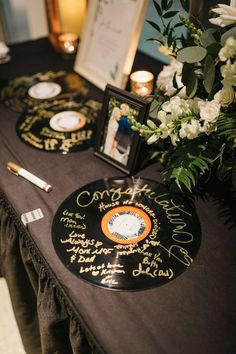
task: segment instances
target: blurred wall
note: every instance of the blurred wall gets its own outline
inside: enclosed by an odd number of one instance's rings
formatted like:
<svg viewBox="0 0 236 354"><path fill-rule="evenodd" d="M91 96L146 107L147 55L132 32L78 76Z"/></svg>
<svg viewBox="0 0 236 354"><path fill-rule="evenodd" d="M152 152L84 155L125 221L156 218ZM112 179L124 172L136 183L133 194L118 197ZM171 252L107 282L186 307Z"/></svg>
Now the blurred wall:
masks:
<svg viewBox="0 0 236 354"><path fill-rule="evenodd" d="M0 21L4 32L5 40L9 44L28 40L46 36L48 33L45 10L44 5L44 0L0 0Z"/></svg>

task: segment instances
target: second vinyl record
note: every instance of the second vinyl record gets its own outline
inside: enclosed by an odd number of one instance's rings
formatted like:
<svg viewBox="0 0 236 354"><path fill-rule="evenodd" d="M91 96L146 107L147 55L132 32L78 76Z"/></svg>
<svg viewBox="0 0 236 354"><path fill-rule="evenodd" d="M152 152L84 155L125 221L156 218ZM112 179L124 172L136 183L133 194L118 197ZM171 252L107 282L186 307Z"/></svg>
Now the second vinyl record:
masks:
<svg viewBox="0 0 236 354"><path fill-rule="evenodd" d="M40 72L30 76L20 76L6 83L0 90L0 99L6 106L14 111L21 112L45 100L64 99L71 99L75 97L82 99L88 92L88 87L85 80L80 77L77 73L62 70L60 71L54 71Z"/></svg>
<svg viewBox="0 0 236 354"><path fill-rule="evenodd" d="M140 290L163 284L172 280L187 269L192 263L199 249L201 238L200 225L194 208L189 201L178 195L171 194L166 187L154 181L147 179L122 177L99 180L82 187L73 193L61 204L54 218L52 229L52 238L55 249L60 259L67 268L79 277L95 285L114 290Z"/></svg>
<svg viewBox="0 0 236 354"><path fill-rule="evenodd" d="M60 153L65 154L71 152L75 152L87 149L93 145L95 130L97 122L97 118L100 110L101 104L94 100L90 99L84 100L83 104L74 100L62 100L53 100L40 103L33 108L24 112L18 120L16 127L17 134L22 141L29 146L39 150L54 153Z"/></svg>

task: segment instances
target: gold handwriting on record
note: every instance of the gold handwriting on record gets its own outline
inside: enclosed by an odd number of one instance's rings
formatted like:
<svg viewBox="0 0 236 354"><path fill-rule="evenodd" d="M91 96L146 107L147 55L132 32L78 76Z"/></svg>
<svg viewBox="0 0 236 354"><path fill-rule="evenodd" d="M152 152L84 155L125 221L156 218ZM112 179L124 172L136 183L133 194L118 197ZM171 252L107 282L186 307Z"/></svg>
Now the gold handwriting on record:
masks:
<svg viewBox="0 0 236 354"><path fill-rule="evenodd" d="M43 136L50 137L48 138L53 138L61 140L64 140L66 138L64 133L53 131L47 127L43 127L40 133Z"/></svg>
<svg viewBox="0 0 236 354"><path fill-rule="evenodd" d="M69 211L66 209L65 209L62 214L64 215L62 216L67 216L65 217L71 218L75 217L77 219L84 220L85 218L85 214L81 215L80 213L76 212L76 213Z"/></svg>
<svg viewBox="0 0 236 354"><path fill-rule="evenodd" d="M100 203L98 208L100 212L103 211L108 208L118 206L119 204L119 202L117 201L112 203L106 204L105 204L102 202Z"/></svg>
<svg viewBox="0 0 236 354"><path fill-rule="evenodd" d="M28 132L32 127L35 123L36 122L39 120L37 116L28 116L25 120L20 126L19 129L25 131L23 132Z"/></svg>
<svg viewBox="0 0 236 354"><path fill-rule="evenodd" d="M148 206L141 203L137 203L139 202L135 203L135 206L139 207L145 211L151 216L152 216L155 220L156 216L153 210L151 210Z"/></svg>
<svg viewBox="0 0 236 354"><path fill-rule="evenodd" d="M68 236L69 237L63 240L62 238L60 241L62 244L66 244L67 243L73 245L78 245L81 247L87 248L91 246L94 246L95 248L99 247L103 245L103 243L94 239L88 239L86 238L84 233L80 234L81 233L77 233L73 230ZM73 250L75 253L75 249L73 248L74 249L69 249L68 252ZM78 248L79 250L79 247Z"/></svg>
<svg viewBox="0 0 236 354"><path fill-rule="evenodd" d="M132 196L144 194L152 190L148 189L148 185L144 185L146 186L132 188L130 187L124 190L123 191L121 187L117 188L112 188L109 190L99 191L95 191L92 193L88 191L82 191L77 197L77 204L82 207L86 207L90 205L94 202L100 200L102 200L105 196L110 197L111 201L113 202L118 201L121 197L123 195L132 195Z"/></svg>
<svg viewBox="0 0 236 354"><path fill-rule="evenodd" d="M71 218L64 216L60 218L60 222L64 224L62 225L66 228L74 228L82 230L85 230L86 228L86 224L83 223L79 224L78 225L77 221L72 218Z"/></svg>
<svg viewBox="0 0 236 354"><path fill-rule="evenodd" d="M145 267L142 263L139 263L138 268L138 269L133 270L132 274L133 274L134 277L139 277L137 276L143 275L148 276L152 278L163 277L170 279L172 278L174 274L172 269L170 268L163 270L164 269L159 269L155 267L154 269L150 266Z"/></svg>
<svg viewBox="0 0 236 354"><path fill-rule="evenodd" d="M79 263L93 263L96 257L96 255L95 255L91 257L86 257L82 255L79 255L79 257L77 261Z"/></svg>
<svg viewBox="0 0 236 354"><path fill-rule="evenodd" d="M188 253L188 251L182 247L181 247L177 245L173 245L169 248L168 252L169 256L172 256L177 259L182 263L187 266L190 266L193 261L193 260Z"/></svg>
<svg viewBox="0 0 236 354"><path fill-rule="evenodd" d="M158 269L154 268L153 270L150 266L146 266L139 262L138 269L134 269L132 273L134 277L139 277L137 276L144 275L149 276L153 278L157 277L158 273Z"/></svg>
<svg viewBox="0 0 236 354"><path fill-rule="evenodd" d="M29 145L32 145L39 149L43 149L43 144L39 144L43 141L37 137L33 134L29 132L25 133L24 133L20 136L27 142L31 144Z"/></svg>
<svg viewBox="0 0 236 354"><path fill-rule="evenodd" d="M59 142L55 139L47 139L44 141L45 149L46 150L55 150L58 143Z"/></svg>
<svg viewBox="0 0 236 354"><path fill-rule="evenodd" d="M101 284L107 284L111 286L113 285L114 286L119 284L119 282L114 279L113 279L111 275L109 275L107 276L101 280Z"/></svg>

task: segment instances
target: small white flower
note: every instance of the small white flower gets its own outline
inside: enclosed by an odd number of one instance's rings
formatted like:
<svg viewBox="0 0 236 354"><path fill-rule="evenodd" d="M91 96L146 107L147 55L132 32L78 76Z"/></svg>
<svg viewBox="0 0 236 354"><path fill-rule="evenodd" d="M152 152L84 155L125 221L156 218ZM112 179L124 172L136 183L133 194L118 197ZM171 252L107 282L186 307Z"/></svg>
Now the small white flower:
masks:
<svg viewBox="0 0 236 354"><path fill-rule="evenodd" d="M181 124L181 128L179 132L179 136L183 139L184 138L190 139L194 139L199 135L200 131L200 125L199 121L195 119L191 119L190 123L183 123Z"/></svg>
<svg viewBox="0 0 236 354"><path fill-rule="evenodd" d="M224 86L222 89L215 94L214 99L215 100L219 102L221 106L226 107L232 103L233 103L235 98L235 94L234 89L230 86Z"/></svg>
<svg viewBox="0 0 236 354"><path fill-rule="evenodd" d="M178 135L175 133L170 135L172 145L176 146L178 141L179 141Z"/></svg>
<svg viewBox="0 0 236 354"><path fill-rule="evenodd" d="M182 109L180 108L181 104L181 100L180 97L176 96L173 97L172 96L170 100L163 103L162 105L162 109L167 113L172 113L173 109L176 109L174 108L179 107L179 109L177 109L180 115L182 113Z"/></svg>
<svg viewBox="0 0 236 354"><path fill-rule="evenodd" d="M229 26L230 25L236 23L236 10L233 6L229 6L224 4L218 4L218 7L212 9L213 12L219 15L218 17L209 19L209 20L212 24L217 25L221 27Z"/></svg>
<svg viewBox="0 0 236 354"><path fill-rule="evenodd" d="M176 72L176 80L178 88L182 87L183 85L181 79L183 64L175 60L174 60L168 65L164 66L162 71L158 75L156 83L158 88L162 91L168 96L171 96L175 94L176 90L173 85L173 79ZM184 98L186 97L186 89L184 86L181 91L177 95Z"/></svg>
<svg viewBox="0 0 236 354"><path fill-rule="evenodd" d="M160 138L165 139L167 138L169 134L169 130L168 126L162 123L161 124L159 127L159 128L161 131L161 133Z"/></svg>
<svg viewBox="0 0 236 354"><path fill-rule="evenodd" d="M223 80L221 81L224 86L228 85L232 86L236 85L236 61L232 64L229 59L226 63L226 65L222 65L220 71L221 69L221 74L223 78Z"/></svg>
<svg viewBox="0 0 236 354"><path fill-rule="evenodd" d="M157 117L162 123L166 122L166 118L167 114L165 111L162 110L158 111L157 116Z"/></svg>
<svg viewBox="0 0 236 354"><path fill-rule="evenodd" d="M190 111L196 115L200 114L199 113L199 102L202 101L204 101L198 97L194 97L193 99L188 99L188 103Z"/></svg>
<svg viewBox="0 0 236 354"><path fill-rule="evenodd" d="M232 57L236 56L236 39L232 38L234 37L228 37L226 41L224 47L220 50L218 55L221 61L225 61L230 58L234 58Z"/></svg>
<svg viewBox="0 0 236 354"><path fill-rule="evenodd" d="M148 138L150 139L147 140L147 144L149 145L154 143L158 140L158 136L156 134L152 134L154 135L150 135L152 136Z"/></svg>
<svg viewBox="0 0 236 354"><path fill-rule="evenodd" d="M210 101L201 101L199 102L200 114L201 120L212 123L216 122L220 112L220 105L218 101L214 100Z"/></svg>

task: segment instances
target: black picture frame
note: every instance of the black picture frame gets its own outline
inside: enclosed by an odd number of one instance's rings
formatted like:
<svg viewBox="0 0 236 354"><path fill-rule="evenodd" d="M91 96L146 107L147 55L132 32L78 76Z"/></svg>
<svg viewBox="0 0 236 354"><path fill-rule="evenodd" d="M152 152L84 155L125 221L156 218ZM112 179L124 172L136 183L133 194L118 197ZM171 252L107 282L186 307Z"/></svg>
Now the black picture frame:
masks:
<svg viewBox="0 0 236 354"><path fill-rule="evenodd" d="M138 122L143 123L147 119L150 103L142 97L136 95L108 84L105 89L103 102L100 119L98 123L95 145L94 155L109 163L128 175L134 174L137 169L137 165L141 142L141 139L138 132L133 131L130 124L128 122L128 115L133 114Z"/></svg>

